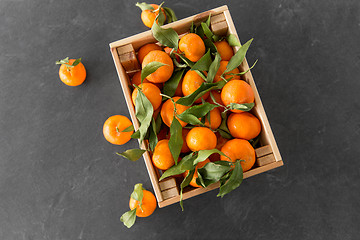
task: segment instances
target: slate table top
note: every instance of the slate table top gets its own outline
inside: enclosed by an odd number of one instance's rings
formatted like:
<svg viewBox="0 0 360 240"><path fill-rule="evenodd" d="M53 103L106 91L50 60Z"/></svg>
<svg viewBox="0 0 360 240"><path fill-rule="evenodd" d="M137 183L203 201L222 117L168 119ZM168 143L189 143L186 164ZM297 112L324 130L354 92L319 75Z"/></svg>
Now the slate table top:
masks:
<svg viewBox="0 0 360 240"><path fill-rule="evenodd" d="M135 5L136 1L113 0L105 1L72 1L0 0L0 131L0 240L124 239L357 239L360 234L360 77L360 2L356 0L334 1L321 0L315 1L253 1L249 0L237 1L167 1L166 5L174 9L180 19L226 4L229 8L242 43L253 37L254 41L247 55L249 63L260 60L252 72L285 164L279 168L245 180L240 188L222 199L216 197L216 190L185 201L184 213L177 204L156 210L151 217L137 220L133 228L127 230L118 219L128 208L128 200L134 184L142 182L146 188L153 190L143 161L129 162L116 156L115 152L138 146L135 140L123 146L112 146L102 136L102 125L109 116L117 114L129 115L109 49L108 43L148 30L140 21L140 11ZM67 56L82 57L88 75L84 84L79 87L67 87L59 79L56 61Z"/></svg>

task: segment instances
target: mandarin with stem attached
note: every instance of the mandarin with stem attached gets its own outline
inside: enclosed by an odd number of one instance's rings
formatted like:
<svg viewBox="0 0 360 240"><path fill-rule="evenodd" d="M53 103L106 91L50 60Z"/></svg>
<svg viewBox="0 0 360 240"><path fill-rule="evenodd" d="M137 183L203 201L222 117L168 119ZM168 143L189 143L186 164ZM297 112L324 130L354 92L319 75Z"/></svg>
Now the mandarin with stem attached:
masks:
<svg viewBox="0 0 360 240"><path fill-rule="evenodd" d="M224 86L221 92L221 99L225 106L227 106L232 103L242 104L245 103L253 103L255 98L254 93L250 85L244 81L242 80L234 80L227 82ZM230 111L238 113L243 112L243 111L235 109Z"/></svg>
<svg viewBox="0 0 360 240"><path fill-rule="evenodd" d="M116 115L109 117L105 122L103 126L103 134L106 140L111 143L117 145L122 145L126 143L131 139L131 135L133 134L133 131L125 132L121 132L125 129L131 126L132 124L130 120L126 117L121 115Z"/></svg>
<svg viewBox="0 0 360 240"><path fill-rule="evenodd" d="M65 84L69 86L78 86L82 84L85 81L86 77L86 70L83 64L80 61L76 66L72 66L76 60L77 59L70 59L66 58L68 59L68 63L66 64L61 64L59 71L59 76L61 81Z"/></svg>
<svg viewBox="0 0 360 240"><path fill-rule="evenodd" d="M169 99L167 101L163 103L160 114L164 123L169 127L170 127L174 116L174 105L172 101L172 100L175 102L176 110L176 114L180 114L189 108L189 106L179 105L181 104L176 104L176 100L177 101L181 98L179 97L174 97L171 99L173 100ZM184 127L188 124L187 123L181 120L176 117L176 118L180 123L182 127Z"/></svg>
<svg viewBox="0 0 360 240"><path fill-rule="evenodd" d="M141 190L143 191L143 196L142 201L140 207L139 204L140 202L132 198L130 198L129 205L130 209L132 210L136 208L136 216L141 217L147 217L151 215L155 210L157 205L157 202L155 197L154 194L149 191L145 190Z"/></svg>
<svg viewBox="0 0 360 240"><path fill-rule="evenodd" d="M205 53L206 48L204 43L200 36L194 33L188 33L180 39L179 44L179 50L184 53L186 58L193 62L197 62Z"/></svg>
<svg viewBox="0 0 360 240"><path fill-rule="evenodd" d="M154 50L150 52L144 57L142 64L142 68L143 68L148 64L152 62L159 62L165 64L164 66L159 67L156 71L149 75L147 77L148 80L153 83L162 83L168 81L172 75L174 68L172 59L164 51Z"/></svg>
<svg viewBox="0 0 360 240"><path fill-rule="evenodd" d="M228 141L227 141L221 149L221 153L222 152L227 156L222 156L219 158L223 161L229 161L234 162L237 160L244 160L240 162L243 172L247 171L251 169L255 162L256 157L255 155L255 151L251 144L246 140L242 139L233 139Z"/></svg>
<svg viewBox="0 0 360 240"><path fill-rule="evenodd" d="M161 92L159 88L153 84L151 83L142 83L144 84L140 84L139 87L146 97L151 103L155 112L160 106L162 102ZM135 88L132 94L132 100L135 107L136 102L136 98L138 93L138 89L136 88Z"/></svg>
<svg viewBox="0 0 360 240"><path fill-rule="evenodd" d="M175 164L174 159L170 151L169 144L169 140L165 139L160 141L159 141L155 147L152 158L152 161L155 167L162 170L166 170L168 169Z"/></svg>
<svg viewBox="0 0 360 240"><path fill-rule="evenodd" d="M188 71L187 71L182 81L182 93L185 95L183 96L187 96L191 94L197 90L205 81L196 71L190 70ZM202 101L201 98L205 100L208 98L210 93L208 92L207 91L204 95L196 100L195 103L199 103Z"/></svg>
<svg viewBox="0 0 360 240"><path fill-rule="evenodd" d="M141 14L141 19L145 26L152 28L152 26L156 18L159 13L159 5L155 4L150 4L154 9L155 10L149 9L147 10L143 10ZM165 12L163 8L161 8L161 10L164 16L166 21L166 16ZM158 24L158 19L157 22Z"/></svg>

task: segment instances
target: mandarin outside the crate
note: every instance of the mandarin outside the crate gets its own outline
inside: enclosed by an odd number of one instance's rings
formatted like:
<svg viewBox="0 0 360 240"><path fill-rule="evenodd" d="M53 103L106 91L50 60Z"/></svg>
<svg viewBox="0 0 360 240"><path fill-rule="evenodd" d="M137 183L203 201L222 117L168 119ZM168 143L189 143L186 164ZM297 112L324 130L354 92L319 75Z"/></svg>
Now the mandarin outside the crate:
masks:
<svg viewBox="0 0 360 240"><path fill-rule="evenodd" d="M145 26L152 28L153 22L154 24L155 19L159 13L159 11L155 11L159 9L159 5L155 4L149 4L155 9L153 10L143 10L141 14L141 19ZM166 16L165 12L162 7L161 10L162 11L165 18L166 21ZM154 11L156 12L153 12Z"/></svg>
<svg viewBox="0 0 360 240"><path fill-rule="evenodd" d="M244 112L240 113L231 113L227 120L227 125L231 135L236 138L239 138L248 140L252 139L256 137L260 134L261 130L261 125L259 119L252 114L248 112Z"/></svg>
<svg viewBox="0 0 360 240"><path fill-rule="evenodd" d="M237 160L245 160L240 162L241 166L242 166L243 172L247 171L251 169L255 162L256 157L255 156L255 151L251 144L246 140L242 139L234 139L227 141L221 149L221 150L225 155L229 157L222 156L219 158L223 161L230 161L229 158L230 158L233 163Z"/></svg>
<svg viewBox="0 0 360 240"><path fill-rule="evenodd" d="M208 159L204 160L206 161L200 162L196 165L194 174L192 179L190 183L189 184L194 187L203 187L201 186L196 183L196 179L198 178L198 174L197 169L200 168L204 167L206 164L210 162L210 160ZM187 175L189 171L190 170L186 170L183 174L184 179Z"/></svg>
<svg viewBox="0 0 360 240"><path fill-rule="evenodd" d="M193 62L197 62L205 53L205 45L201 37L194 33L188 33L180 39L179 44L179 49L180 51L185 53L185 57L189 59L189 60Z"/></svg>
<svg viewBox="0 0 360 240"><path fill-rule="evenodd" d="M168 169L175 164L173 157L170 151L169 144L168 146L169 140L165 139L163 140L159 141L156 146L153 153L152 160L155 167L162 170L166 170Z"/></svg>
<svg viewBox="0 0 360 240"><path fill-rule="evenodd" d="M221 99L225 106L227 106L231 103L236 103L240 104L247 103L253 103L254 101L254 94L252 89L250 85L244 81L242 80L234 80L227 82L224 86L221 92ZM234 109L236 110L230 110L233 112L239 113L244 111Z"/></svg>
<svg viewBox="0 0 360 240"><path fill-rule="evenodd" d="M169 127L170 127L173 119L174 113L174 105L170 98L167 101L163 103L160 114L164 123ZM189 108L191 107L182 105L179 104L175 104L176 106L176 114L180 114ZM182 127L184 127L188 124L187 123L181 120L180 120L176 117L180 123ZM175 103L181 98L179 97L174 97L172 98Z"/></svg>
<svg viewBox="0 0 360 240"><path fill-rule="evenodd" d="M160 62L165 64L167 65L162 66L159 68L153 73L147 76L147 78L150 82L155 83L162 83L167 81L172 75L174 68L172 59L163 51L156 50L149 52L145 57L142 63L142 68L143 68L148 64L155 61Z"/></svg>
<svg viewBox="0 0 360 240"><path fill-rule="evenodd" d="M136 208L136 216L141 217L147 217L151 215L154 211L156 209L157 203L156 199L154 195L154 194L149 191L145 190L143 190L143 195L141 207L139 205L139 201L136 200L132 198L130 198L129 205L130 209L132 210Z"/></svg>
<svg viewBox="0 0 360 240"><path fill-rule="evenodd" d="M217 50L220 55L222 60L225 61L229 61L234 54L233 49L228 43L226 40L222 40L222 41L215 42L214 45L216 46Z"/></svg>
<svg viewBox="0 0 360 240"><path fill-rule="evenodd" d="M205 126L210 128L214 130L218 128L221 125L222 119L220 111L218 108L214 108L214 109L210 111L210 124L208 119L205 115Z"/></svg>
<svg viewBox="0 0 360 240"><path fill-rule="evenodd" d="M222 78L220 77L226 69L228 62L229 61L220 61L220 66L214 78L214 82L218 82L222 80ZM238 68L235 68L235 69L225 74L223 77L227 80L231 79L232 80L236 79L240 79L240 76L236 75L227 75L231 73L234 74L240 73Z"/></svg>
<svg viewBox="0 0 360 240"><path fill-rule="evenodd" d="M185 96L189 95L196 91L201 85L201 84L205 82L205 81L197 72L192 70L188 70L183 78L182 83L182 92L184 95ZM208 98L210 93L208 92L201 97L196 100L195 103L199 103L203 100L200 99L202 98L205 100Z"/></svg>
<svg viewBox="0 0 360 240"><path fill-rule="evenodd" d="M66 64L61 64L59 71L59 76L61 81L65 84L69 86L78 86L82 84L85 81L86 77L86 70L84 66L80 61L76 66L71 67L64 65ZM69 59L69 65L72 65L76 59Z"/></svg>
<svg viewBox="0 0 360 240"><path fill-rule="evenodd" d="M186 137L186 142L191 151L208 150L214 149L215 148L217 144L217 140L216 136L209 128L203 127L193 127L189 132Z"/></svg>
<svg viewBox="0 0 360 240"><path fill-rule="evenodd" d="M126 143L131 139L131 135L133 134L133 131L127 132L121 132L125 129L131 126L132 124L130 120L126 117L121 115L116 115L109 117L105 122L103 126L103 134L106 140L111 143L117 145L122 145Z"/></svg>
<svg viewBox="0 0 360 240"><path fill-rule="evenodd" d="M140 84L139 86L144 94L151 103L155 112L160 106L162 102L162 98L160 94L161 92L159 88L155 85L151 83L142 83L144 84ZM132 94L132 100L134 105L136 105L136 98L138 93L138 89L136 88L135 88Z"/></svg>
<svg viewBox="0 0 360 240"><path fill-rule="evenodd" d="M214 104L218 103L216 104L224 105L221 99L221 94L220 92L216 90L212 90L211 92L210 90L210 97L208 97L207 102L212 103L210 104ZM225 108L223 107L219 106L217 107L220 111L221 112L225 110ZM216 103L215 103L211 97L211 95L212 95L216 102Z"/></svg>
<svg viewBox="0 0 360 240"><path fill-rule="evenodd" d="M141 64L142 64L144 57L150 52L154 50L160 50L160 51L162 50L161 46L158 45L154 43L151 43L147 44L143 46L138 50L138 54L137 56L140 63Z"/></svg>
<svg viewBox="0 0 360 240"><path fill-rule="evenodd" d="M223 138L217 131L216 133L217 141L216 150L217 148L220 152L221 150L221 149L228 140L229 139ZM216 153L209 155L209 157L210 161L214 162L222 160L220 158L220 154Z"/></svg>

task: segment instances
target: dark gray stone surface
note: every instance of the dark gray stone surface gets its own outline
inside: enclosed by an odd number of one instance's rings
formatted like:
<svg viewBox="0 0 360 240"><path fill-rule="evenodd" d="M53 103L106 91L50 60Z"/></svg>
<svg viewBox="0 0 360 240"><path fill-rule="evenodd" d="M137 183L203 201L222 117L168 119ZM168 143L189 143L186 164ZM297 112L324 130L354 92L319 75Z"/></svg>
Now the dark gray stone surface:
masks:
<svg viewBox="0 0 360 240"><path fill-rule="evenodd" d="M149 218L141 219L129 230L120 223L119 218L123 212L128 211L128 200L134 184L142 182L147 189L152 189L143 161L132 163L119 158L113 153L138 146L135 140L124 146L114 146L106 142L102 135L102 126L107 117L117 114L129 116L107 43L147 30L140 20L140 10L134 6L135 1L70 1L0 0L0 131L0 240L123 239L259 239L358 239L360 234L360 139L360 4L359 0L335 1L320 0L310 1L167 1L167 5L175 10L180 19L224 4L228 4L241 40L255 39L247 57L250 63L259 57L259 62L253 72L254 77L285 163L284 167L247 179L239 189L222 199L216 197L215 191L185 201L185 212L177 204L158 210ZM53 62L66 56L83 58L88 75L85 83L79 87L67 87L58 79L58 66Z"/></svg>

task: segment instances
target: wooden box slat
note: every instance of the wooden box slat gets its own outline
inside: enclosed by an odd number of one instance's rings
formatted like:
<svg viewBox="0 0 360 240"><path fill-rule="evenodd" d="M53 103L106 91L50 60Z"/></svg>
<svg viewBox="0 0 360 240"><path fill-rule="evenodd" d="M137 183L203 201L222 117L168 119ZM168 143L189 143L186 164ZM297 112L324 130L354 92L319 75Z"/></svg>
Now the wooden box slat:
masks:
<svg viewBox="0 0 360 240"><path fill-rule="evenodd" d="M260 165L244 173L244 179L272 169L282 166L283 162L274 137L267 117L259 95L253 78L250 70L242 78L250 84L254 92L255 98L255 106L251 112L260 119L262 130L260 134L260 148L256 149L257 157L257 165L260 160ZM135 110L131 98L131 93L128 85L129 77L121 63L119 58L118 49L125 45L130 44L136 52L144 44L157 42L152 35L151 30L145 32L114 42L110 44L110 48L124 95L131 117L135 129L139 129L139 123L135 115ZM227 29L225 34L233 34L238 38L236 30L227 6L222 6L163 26L163 28L173 28L180 36L188 31L193 21L196 25L207 19L211 12L211 20L216 24L223 23L227 23ZM159 207L164 207L179 201L180 199L178 186L171 188L173 181L167 183L159 182L159 171L153 165L149 153L147 152L143 155L146 166L158 203ZM187 199L206 192L210 191L219 187L219 183L215 183L206 188L193 188L189 187L183 194L183 199ZM243 62L238 68L242 71L246 71L249 67L245 58ZM234 47L234 52L238 51L239 47ZM140 148L145 149L144 143L142 143ZM271 161L270 156L273 156ZM263 157L268 157L262 160Z"/></svg>

